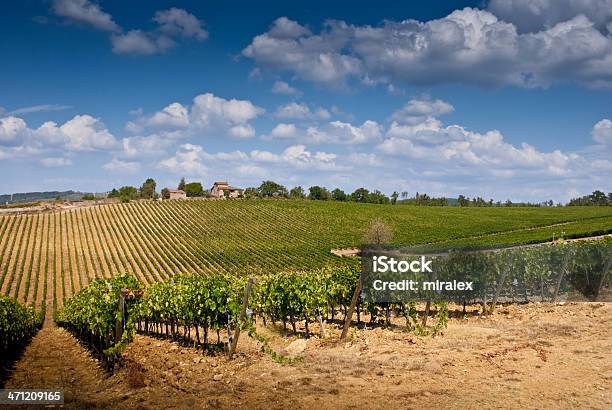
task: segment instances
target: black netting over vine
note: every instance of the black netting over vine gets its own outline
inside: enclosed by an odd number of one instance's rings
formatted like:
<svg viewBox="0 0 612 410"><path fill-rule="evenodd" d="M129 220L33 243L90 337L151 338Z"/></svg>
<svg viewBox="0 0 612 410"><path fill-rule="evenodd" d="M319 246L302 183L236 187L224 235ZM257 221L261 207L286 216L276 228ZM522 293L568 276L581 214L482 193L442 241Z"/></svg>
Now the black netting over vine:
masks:
<svg viewBox="0 0 612 410"><path fill-rule="evenodd" d="M581 241L521 246L471 247L450 247L442 245L389 245L363 246L361 251L362 259L362 299L371 302L403 302L432 300L443 300L461 303L495 303L575 300L592 301L612 301L612 273L612 240L607 239L595 241Z"/></svg>

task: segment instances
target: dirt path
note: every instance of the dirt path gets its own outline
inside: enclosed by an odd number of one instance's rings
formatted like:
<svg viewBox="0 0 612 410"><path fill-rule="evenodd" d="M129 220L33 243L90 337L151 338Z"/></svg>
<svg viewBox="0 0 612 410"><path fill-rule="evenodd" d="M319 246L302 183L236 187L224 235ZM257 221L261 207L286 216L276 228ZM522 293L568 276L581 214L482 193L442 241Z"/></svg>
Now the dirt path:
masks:
<svg viewBox="0 0 612 410"><path fill-rule="evenodd" d="M52 321L47 321L44 327L33 339L15 366L15 370L7 382L5 388L59 388L64 389L66 407L73 408L81 408L112 407L112 403L124 392L130 390L125 388L120 384L114 383L103 370L99 368L98 363L77 341L69 332L56 326Z"/></svg>

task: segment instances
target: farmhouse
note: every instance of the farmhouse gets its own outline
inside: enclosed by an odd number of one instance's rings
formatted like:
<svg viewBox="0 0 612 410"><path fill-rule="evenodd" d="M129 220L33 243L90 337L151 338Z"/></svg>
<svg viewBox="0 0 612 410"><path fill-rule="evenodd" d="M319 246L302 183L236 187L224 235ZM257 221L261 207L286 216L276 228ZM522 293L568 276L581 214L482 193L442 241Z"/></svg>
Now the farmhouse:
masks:
<svg viewBox="0 0 612 410"><path fill-rule="evenodd" d="M187 199L187 196L185 191L176 189L168 189L169 193L169 199L173 200L174 199Z"/></svg>
<svg viewBox="0 0 612 410"><path fill-rule="evenodd" d="M243 193L243 189L238 188L230 186L226 181L216 181L213 185L210 191L211 196L217 198L237 198L241 197Z"/></svg>

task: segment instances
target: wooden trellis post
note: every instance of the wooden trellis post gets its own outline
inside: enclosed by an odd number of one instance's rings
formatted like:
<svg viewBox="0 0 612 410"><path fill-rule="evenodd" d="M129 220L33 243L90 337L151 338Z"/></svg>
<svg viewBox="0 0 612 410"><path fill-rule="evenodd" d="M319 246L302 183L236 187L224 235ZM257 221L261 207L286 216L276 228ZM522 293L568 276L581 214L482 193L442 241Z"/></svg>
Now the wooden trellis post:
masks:
<svg viewBox="0 0 612 410"><path fill-rule="evenodd" d="M360 274L360 276L356 286L347 315L345 321L342 333L340 339L342 341L347 337L350 326L351 321L362 289L362 279Z"/></svg>
<svg viewBox="0 0 612 410"><path fill-rule="evenodd" d="M253 279L249 277L245 290L242 307L239 315L233 339L231 341L228 351L228 358L231 359L234 352L235 352L243 321L245 320L246 312L248 305L248 300L251 289L254 283Z"/></svg>

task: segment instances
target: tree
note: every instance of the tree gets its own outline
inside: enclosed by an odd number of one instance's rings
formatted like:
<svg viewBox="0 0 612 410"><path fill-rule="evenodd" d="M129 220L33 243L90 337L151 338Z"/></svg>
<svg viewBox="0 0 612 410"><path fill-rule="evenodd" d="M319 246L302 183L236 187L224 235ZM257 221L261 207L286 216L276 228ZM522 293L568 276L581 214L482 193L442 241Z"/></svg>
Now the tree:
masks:
<svg viewBox="0 0 612 410"><path fill-rule="evenodd" d="M163 188L161 191L161 198L165 200L170 199L170 192L168 188Z"/></svg>
<svg viewBox="0 0 612 410"><path fill-rule="evenodd" d="M85 201L91 200L95 200L95 196L93 194L89 193L84 195L83 195L81 199Z"/></svg>
<svg viewBox="0 0 612 410"><path fill-rule="evenodd" d="M391 204L396 204L397 200L398 200L399 194L397 191L394 191L391 196Z"/></svg>
<svg viewBox="0 0 612 410"><path fill-rule="evenodd" d="M254 187L249 187L245 189L243 194L244 198L249 199L253 198L257 198L258 194L258 189Z"/></svg>
<svg viewBox="0 0 612 410"><path fill-rule="evenodd" d="M142 185L140 189L140 194L141 198L148 199L154 199L156 196L156 183L154 179L150 178L148 178Z"/></svg>
<svg viewBox="0 0 612 410"><path fill-rule="evenodd" d="M138 196L138 189L132 186L122 186L118 191L118 197L121 201L122 202L129 202L129 201L137 198Z"/></svg>
<svg viewBox="0 0 612 410"><path fill-rule="evenodd" d="M607 201L607 198L605 193L599 190L595 190L591 195L591 200L593 204L598 205L606 205Z"/></svg>
<svg viewBox="0 0 612 410"><path fill-rule="evenodd" d="M204 190L202 184L199 182L192 182L185 185L185 190L187 197L196 197L203 196L204 194Z"/></svg>
<svg viewBox="0 0 612 410"><path fill-rule="evenodd" d="M119 196L119 191L115 188L113 188L109 193L107 196L109 198L118 198Z"/></svg>
<svg viewBox="0 0 612 410"><path fill-rule="evenodd" d="M601 206L612 205L612 193L608 193L608 195L601 191L596 189L592 194L583 196L578 198L572 198L567 205L572 206Z"/></svg>
<svg viewBox="0 0 612 410"><path fill-rule="evenodd" d="M351 200L355 202L359 202L364 203L369 202L369 191L366 189L362 187L355 190L351 195Z"/></svg>
<svg viewBox="0 0 612 410"><path fill-rule="evenodd" d="M328 190L324 187L318 186L313 186L309 188L309 193L308 198L312 200L329 200L330 198L330 194Z"/></svg>
<svg viewBox="0 0 612 410"><path fill-rule="evenodd" d="M373 220L371 224L364 237L364 244L373 244L377 245L389 243L393 239L393 235L392 231L382 220L377 218L378 219Z"/></svg>
<svg viewBox="0 0 612 410"><path fill-rule="evenodd" d="M301 186L297 186L293 188L292 188L289 195L292 198L298 199L302 199L306 197L305 196L304 190Z"/></svg>
<svg viewBox="0 0 612 410"><path fill-rule="evenodd" d="M458 202L461 207L465 207L469 206L469 198L467 198L463 195L459 195L458 200Z"/></svg>
<svg viewBox="0 0 612 410"><path fill-rule="evenodd" d="M263 182L258 189L258 195L263 198L268 197L287 197L288 193L287 188L273 181L268 180Z"/></svg>
<svg viewBox="0 0 612 410"><path fill-rule="evenodd" d="M371 192L368 197L368 202L376 204L388 204L390 201L388 197L383 193L377 190Z"/></svg>
<svg viewBox="0 0 612 410"><path fill-rule="evenodd" d="M333 200L338 201L346 201L348 198L347 194L342 190L338 188L337 188L333 190L331 194Z"/></svg>
<svg viewBox="0 0 612 410"><path fill-rule="evenodd" d="M178 185L178 190L182 190L185 191L186 183L185 184L185 179L186 178L182 177Z"/></svg>

